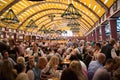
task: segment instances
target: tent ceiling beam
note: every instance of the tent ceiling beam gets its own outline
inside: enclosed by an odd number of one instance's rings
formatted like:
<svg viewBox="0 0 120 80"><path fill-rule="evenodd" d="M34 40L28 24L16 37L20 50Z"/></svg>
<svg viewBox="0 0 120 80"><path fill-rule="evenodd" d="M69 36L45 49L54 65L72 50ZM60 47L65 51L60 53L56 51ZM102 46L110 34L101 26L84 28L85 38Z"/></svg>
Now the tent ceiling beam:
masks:
<svg viewBox="0 0 120 80"><path fill-rule="evenodd" d="M101 7L102 7L107 11L108 11L108 7L100 0L96 0L97 3L101 5Z"/></svg>
<svg viewBox="0 0 120 80"><path fill-rule="evenodd" d="M84 4L78 0L73 0L77 2L86 8L90 11L99 19L100 18L94 11Z"/></svg>
<svg viewBox="0 0 120 80"><path fill-rule="evenodd" d="M18 0L14 0L13 2L8 5L3 9L0 11L0 16L11 7L18 2L20 1Z"/></svg>

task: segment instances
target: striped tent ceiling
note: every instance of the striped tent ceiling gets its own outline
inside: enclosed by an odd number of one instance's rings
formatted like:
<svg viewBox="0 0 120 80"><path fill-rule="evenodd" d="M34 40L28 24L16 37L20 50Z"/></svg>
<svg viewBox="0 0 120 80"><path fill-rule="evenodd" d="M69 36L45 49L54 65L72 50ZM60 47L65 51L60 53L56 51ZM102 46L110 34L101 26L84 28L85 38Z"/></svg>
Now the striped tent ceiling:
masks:
<svg viewBox="0 0 120 80"><path fill-rule="evenodd" d="M11 9L12 9L20 21L18 24L12 24L8 27L15 29L24 30L30 32L38 32L38 30L42 28L43 25L45 25L44 27L58 30L59 29L63 30L67 30L71 29L67 26L67 23L68 21L62 18L61 15L63 13L70 3L72 3L78 10L81 15L81 18L77 20L80 24L80 30L79 35L82 36L90 29L92 28L96 21L98 21L103 14L107 11L116 0L48 0L38 1L20 0L0 0L0 19L3 18L10 8ZM33 29L26 29L26 26L31 19L33 19L38 27L39 28ZM48 16L52 14L55 15L53 22ZM0 25L4 27L7 25L1 22L0 21Z"/></svg>

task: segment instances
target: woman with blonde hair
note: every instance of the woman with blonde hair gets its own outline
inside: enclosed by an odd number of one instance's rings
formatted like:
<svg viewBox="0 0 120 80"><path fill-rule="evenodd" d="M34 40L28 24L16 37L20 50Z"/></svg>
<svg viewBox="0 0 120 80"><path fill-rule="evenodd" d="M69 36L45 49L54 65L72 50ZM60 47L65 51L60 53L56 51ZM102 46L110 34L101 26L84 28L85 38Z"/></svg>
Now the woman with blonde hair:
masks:
<svg viewBox="0 0 120 80"><path fill-rule="evenodd" d="M59 63L59 58L56 56L52 56L54 57L51 57L50 61L48 63L49 66L52 67L56 67Z"/></svg>
<svg viewBox="0 0 120 80"><path fill-rule="evenodd" d="M55 77L57 75L56 72L59 62L59 58L56 56L52 56L50 60L47 64L47 66L42 70L42 74L43 73L46 75L51 75L51 77Z"/></svg>
<svg viewBox="0 0 120 80"><path fill-rule="evenodd" d="M79 61L74 60L74 61L71 62L69 68L75 72L78 77L79 80L87 80L87 76L83 70L82 71L82 67Z"/></svg>

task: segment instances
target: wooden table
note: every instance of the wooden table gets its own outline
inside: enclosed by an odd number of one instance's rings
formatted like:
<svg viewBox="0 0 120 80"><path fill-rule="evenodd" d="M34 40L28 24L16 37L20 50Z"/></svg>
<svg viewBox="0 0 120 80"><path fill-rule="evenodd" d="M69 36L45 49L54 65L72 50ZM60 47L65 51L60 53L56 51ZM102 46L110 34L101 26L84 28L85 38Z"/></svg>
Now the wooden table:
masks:
<svg viewBox="0 0 120 80"><path fill-rule="evenodd" d="M59 78L53 78L55 77L48 79L49 80L59 80Z"/></svg>
<svg viewBox="0 0 120 80"><path fill-rule="evenodd" d="M63 69L68 68L71 61L66 59L65 59L61 62L62 68Z"/></svg>
<svg viewBox="0 0 120 80"><path fill-rule="evenodd" d="M70 60L64 59L61 64L70 64L71 61Z"/></svg>

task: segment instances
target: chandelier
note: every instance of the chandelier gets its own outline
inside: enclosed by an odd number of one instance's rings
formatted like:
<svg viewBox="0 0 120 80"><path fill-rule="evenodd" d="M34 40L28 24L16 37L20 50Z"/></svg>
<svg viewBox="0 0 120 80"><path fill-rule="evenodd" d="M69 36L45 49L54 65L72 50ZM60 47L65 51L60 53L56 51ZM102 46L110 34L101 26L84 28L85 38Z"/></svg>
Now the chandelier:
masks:
<svg viewBox="0 0 120 80"><path fill-rule="evenodd" d="M65 30L63 30L62 33L67 34L67 31Z"/></svg>
<svg viewBox="0 0 120 80"><path fill-rule="evenodd" d="M28 23L26 27L27 28L37 28L39 27L35 24L34 20L31 19Z"/></svg>
<svg viewBox="0 0 120 80"><path fill-rule="evenodd" d="M80 28L78 27L71 27L70 30L74 33L75 32L79 32L80 30Z"/></svg>
<svg viewBox="0 0 120 80"><path fill-rule="evenodd" d="M9 9L9 10L5 16L3 16L5 17L0 20L8 24L12 24L19 23L19 21L17 17L12 9Z"/></svg>
<svg viewBox="0 0 120 80"><path fill-rule="evenodd" d="M58 34L60 34L64 31L60 30L56 30L57 35Z"/></svg>
<svg viewBox="0 0 120 80"><path fill-rule="evenodd" d="M47 29L49 30L45 30L44 33L52 34L56 33L56 30Z"/></svg>
<svg viewBox="0 0 120 80"><path fill-rule="evenodd" d="M38 31L44 32L46 34L56 34L54 33L58 34L60 34L64 31L61 30L57 30L49 29L41 29Z"/></svg>
<svg viewBox="0 0 120 80"><path fill-rule="evenodd" d="M48 30L44 30L42 31L46 34L49 34L51 32Z"/></svg>
<svg viewBox="0 0 120 80"><path fill-rule="evenodd" d="M42 25L40 29L38 30L40 31L44 31L45 27L45 25Z"/></svg>
<svg viewBox="0 0 120 80"><path fill-rule="evenodd" d="M74 33L79 33L79 31L71 31Z"/></svg>
<svg viewBox="0 0 120 80"><path fill-rule="evenodd" d="M49 32L48 28L47 30L45 26L46 25L42 25L40 29L39 30L39 31L45 33L43 34L48 34Z"/></svg>
<svg viewBox="0 0 120 80"><path fill-rule="evenodd" d="M67 25L67 26L72 27L76 27L80 26L79 22L76 20L70 20Z"/></svg>
<svg viewBox="0 0 120 80"><path fill-rule="evenodd" d="M80 28L78 27L73 27L71 28L70 29L70 30L75 31L80 30Z"/></svg>
<svg viewBox="0 0 120 80"><path fill-rule="evenodd" d="M56 15L52 14L48 16L51 20L52 21L53 21L55 16Z"/></svg>
<svg viewBox="0 0 120 80"><path fill-rule="evenodd" d="M57 31L53 30L49 30L51 34L52 33L55 33Z"/></svg>
<svg viewBox="0 0 120 80"><path fill-rule="evenodd" d="M72 3L70 5L69 3L67 10L66 8L65 12L60 16L66 19L77 19L81 17L81 15L78 10L77 7L76 9Z"/></svg>
<svg viewBox="0 0 120 80"><path fill-rule="evenodd" d="M69 3L67 10L66 8L65 12L60 16L68 20L68 22L67 26L72 27L76 27L80 26L79 22L76 20L78 19L82 16L81 15L78 10L77 7L76 9L72 3L70 5Z"/></svg>

